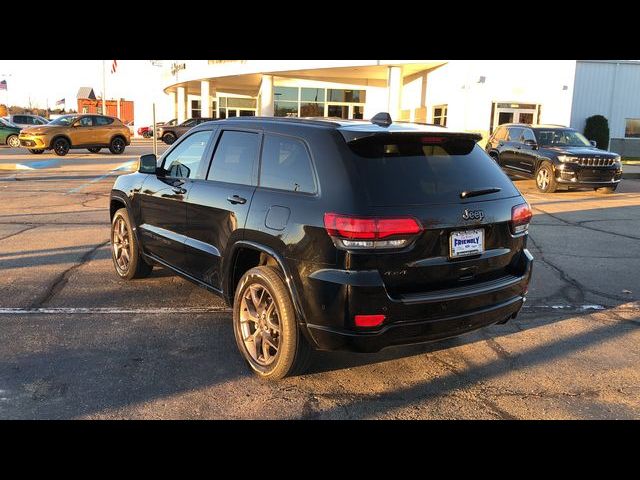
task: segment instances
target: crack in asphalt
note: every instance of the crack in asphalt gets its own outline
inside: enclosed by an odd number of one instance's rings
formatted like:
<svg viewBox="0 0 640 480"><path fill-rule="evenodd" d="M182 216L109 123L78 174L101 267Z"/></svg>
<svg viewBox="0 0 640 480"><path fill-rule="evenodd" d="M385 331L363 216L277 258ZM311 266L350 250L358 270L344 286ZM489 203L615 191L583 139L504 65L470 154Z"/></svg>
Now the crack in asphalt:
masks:
<svg viewBox="0 0 640 480"><path fill-rule="evenodd" d="M572 222L564 219L558 216L548 212L536 206L532 205L532 209L537 210L565 224L577 227L608 234L615 236L626 238L634 240L640 240L640 237L613 232L611 231L583 225L582 222ZM587 221L583 221L586 223Z"/></svg>
<svg viewBox="0 0 640 480"><path fill-rule="evenodd" d="M26 225L30 225L28 227L21 230L20 231L9 234L3 237L0 237L0 241L13 237L20 234L31 230L36 228L41 225L29 223L25 223ZM13 222L8 224L13 225Z"/></svg>
<svg viewBox="0 0 640 480"><path fill-rule="evenodd" d="M600 296L607 299L617 301L625 301L629 300L628 298L604 292L585 286L576 279L572 277L561 268L547 259L542 249L529 233L529 239L538 251L540 260L547 265L566 283L572 287L577 291L579 298L578 300L572 300L568 294L561 294L562 298L568 301L572 301L581 303L585 301L585 292ZM552 298L554 295L549 296L541 300L544 301L548 298Z"/></svg>
<svg viewBox="0 0 640 480"><path fill-rule="evenodd" d="M95 246L83 254L79 262L74 264L59 274L51 283L44 293L31 304L29 308L37 308L41 307L48 302L60 292L66 285L71 274L80 267L92 259L93 255L101 248L110 244L110 239Z"/></svg>

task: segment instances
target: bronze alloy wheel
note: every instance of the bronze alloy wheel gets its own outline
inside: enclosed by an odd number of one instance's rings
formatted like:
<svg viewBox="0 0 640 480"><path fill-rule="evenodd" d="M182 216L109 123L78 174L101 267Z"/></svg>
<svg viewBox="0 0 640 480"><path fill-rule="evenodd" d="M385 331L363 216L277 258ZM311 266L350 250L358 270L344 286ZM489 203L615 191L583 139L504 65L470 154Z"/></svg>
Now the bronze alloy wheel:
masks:
<svg viewBox="0 0 640 480"><path fill-rule="evenodd" d="M271 294L265 286L256 283L249 286L242 298L240 308L240 330L246 350L254 361L260 366L267 367L275 361L279 350L281 329L278 308Z"/></svg>
<svg viewBox="0 0 640 480"><path fill-rule="evenodd" d="M115 264L122 274L126 274L128 272L132 256L131 247L131 239L129 230L123 217L119 217L113 225L112 232L112 245Z"/></svg>

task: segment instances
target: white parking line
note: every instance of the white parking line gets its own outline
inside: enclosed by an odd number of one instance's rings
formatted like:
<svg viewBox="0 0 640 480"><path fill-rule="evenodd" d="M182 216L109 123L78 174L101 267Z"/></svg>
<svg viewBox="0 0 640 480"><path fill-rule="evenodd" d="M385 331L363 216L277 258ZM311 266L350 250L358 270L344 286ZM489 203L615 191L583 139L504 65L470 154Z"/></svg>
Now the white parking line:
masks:
<svg viewBox="0 0 640 480"><path fill-rule="evenodd" d="M168 307L146 308L119 308L115 307L103 308L62 307L50 308L4 308L0 307L0 315L7 315L46 314L54 314L58 315L67 314L160 314L189 314L231 312L232 310L226 307L190 307L176 308Z"/></svg>
<svg viewBox="0 0 640 480"><path fill-rule="evenodd" d="M67 191L66 195L75 193L81 190L94 183L96 183L110 176L116 172L129 169L132 165L136 163L135 159L130 161L125 162L120 165L114 169L105 174L95 178L79 186L74 188Z"/></svg>
<svg viewBox="0 0 640 480"><path fill-rule="evenodd" d="M0 307L0 315L19 315L42 314L51 314L55 315L76 314L90 315L97 314L191 314L216 313L231 313L233 309L226 307L166 307L132 308L107 307L103 308L75 307L11 308L6 308ZM631 302L626 304L615 307L607 307L602 305L594 304L571 305L567 304L547 305L535 305L527 304L522 308L525 310L534 311L538 310L547 311L555 311L559 310L566 311L601 311L610 308L618 311L623 310L628 310L633 311L640 310L640 303L636 302Z"/></svg>

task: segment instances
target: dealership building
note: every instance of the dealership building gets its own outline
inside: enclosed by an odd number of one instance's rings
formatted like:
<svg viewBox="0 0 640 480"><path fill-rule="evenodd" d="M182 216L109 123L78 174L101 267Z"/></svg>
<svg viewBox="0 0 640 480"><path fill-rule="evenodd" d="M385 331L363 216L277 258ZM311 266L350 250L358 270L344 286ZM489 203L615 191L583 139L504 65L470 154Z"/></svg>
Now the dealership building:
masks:
<svg viewBox="0 0 640 480"><path fill-rule="evenodd" d="M440 124L455 129L480 133L486 138L499 124L513 122L567 125L582 131L587 117L597 114L604 115L609 120L612 149L631 151L640 149L640 108L640 62L636 61L506 60L185 60L164 62L163 88L176 118L181 121L191 117L276 116L314 116L367 119L382 111L389 112L394 120Z"/></svg>

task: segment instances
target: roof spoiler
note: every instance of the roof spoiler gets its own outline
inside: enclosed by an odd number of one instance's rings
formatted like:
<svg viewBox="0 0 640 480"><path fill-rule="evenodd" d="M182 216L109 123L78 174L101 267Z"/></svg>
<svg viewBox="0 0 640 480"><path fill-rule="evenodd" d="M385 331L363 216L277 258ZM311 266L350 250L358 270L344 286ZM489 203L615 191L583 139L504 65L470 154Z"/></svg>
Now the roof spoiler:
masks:
<svg viewBox="0 0 640 480"><path fill-rule="evenodd" d="M370 132L356 131L345 129L338 129L347 143L356 142L367 139L386 139L392 137L398 137L402 138L413 137L417 138L434 137L441 137L443 140L456 138L473 140L474 142L478 142L482 139L482 135L478 133L464 132L454 132L448 131L438 132L416 131L396 131Z"/></svg>

